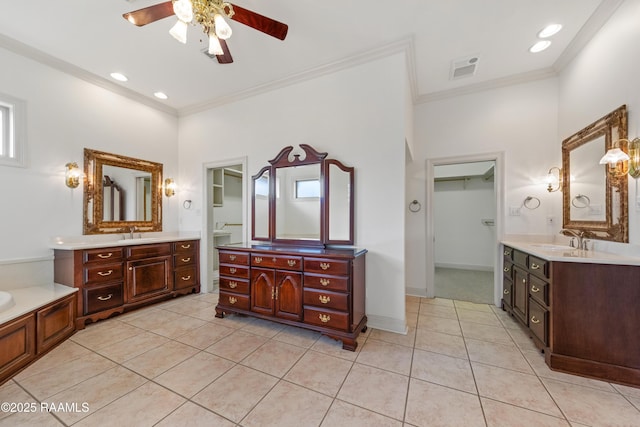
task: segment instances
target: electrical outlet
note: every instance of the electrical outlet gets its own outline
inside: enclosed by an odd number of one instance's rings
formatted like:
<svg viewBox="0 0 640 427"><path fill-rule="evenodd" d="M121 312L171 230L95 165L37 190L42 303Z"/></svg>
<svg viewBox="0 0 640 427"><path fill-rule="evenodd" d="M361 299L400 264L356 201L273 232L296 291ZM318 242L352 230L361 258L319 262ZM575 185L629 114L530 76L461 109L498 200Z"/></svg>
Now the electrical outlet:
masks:
<svg viewBox="0 0 640 427"><path fill-rule="evenodd" d="M517 206L511 206L509 210L509 215L512 216L520 216L521 214L521 207Z"/></svg>

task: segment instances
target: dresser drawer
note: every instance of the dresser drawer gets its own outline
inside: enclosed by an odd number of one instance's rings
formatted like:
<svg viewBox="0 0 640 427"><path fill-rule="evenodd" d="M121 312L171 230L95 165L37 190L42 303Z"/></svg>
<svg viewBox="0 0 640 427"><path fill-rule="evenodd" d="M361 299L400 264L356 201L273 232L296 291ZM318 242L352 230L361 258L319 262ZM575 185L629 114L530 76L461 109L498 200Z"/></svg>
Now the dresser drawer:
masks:
<svg viewBox="0 0 640 427"><path fill-rule="evenodd" d="M221 277L219 283L220 290L230 290L228 291L244 294L249 294L249 281L245 279L238 279L232 278L234 279L229 278Z"/></svg>
<svg viewBox="0 0 640 427"><path fill-rule="evenodd" d="M529 279L529 293L532 298L536 300L543 305L549 306L549 284L546 282L530 274Z"/></svg>
<svg viewBox="0 0 640 427"><path fill-rule="evenodd" d="M548 329L547 325L548 321L548 311L545 309L534 300L530 298L529 301L529 327L532 333L541 341L546 345L548 345Z"/></svg>
<svg viewBox="0 0 640 427"><path fill-rule="evenodd" d="M242 278L249 278L249 267L240 267L236 265L220 265L219 270L221 276L230 276Z"/></svg>
<svg viewBox="0 0 640 427"><path fill-rule="evenodd" d="M83 288L84 296L84 315L90 314L111 308L117 307L123 304L123 283L116 283L116 284L97 286Z"/></svg>
<svg viewBox="0 0 640 427"><path fill-rule="evenodd" d="M298 271L302 270L302 257L296 256L285 256L266 254L255 253L251 255L251 265L259 267L292 270Z"/></svg>
<svg viewBox="0 0 640 427"><path fill-rule="evenodd" d="M105 262L118 261L122 260L124 256L124 252L122 247L118 247L114 248L91 249L83 251L83 263Z"/></svg>
<svg viewBox="0 0 640 427"><path fill-rule="evenodd" d="M182 241L180 242L174 242L173 245L173 252L177 254L187 253L196 251L197 245L197 241Z"/></svg>
<svg viewBox="0 0 640 427"><path fill-rule="evenodd" d="M331 259L313 258L304 257L304 271L307 272L321 273L333 275L349 275L349 261Z"/></svg>
<svg viewBox="0 0 640 427"><path fill-rule="evenodd" d="M127 255L129 259L133 259L150 258L154 257L161 256L171 255L171 243L162 243L160 244L144 244L136 246L132 246L127 248Z"/></svg>
<svg viewBox="0 0 640 427"><path fill-rule="evenodd" d="M530 272L535 275L544 278L549 278L549 262L545 260L529 255L529 262L528 267Z"/></svg>
<svg viewBox="0 0 640 427"><path fill-rule="evenodd" d="M349 298L348 294L305 288L303 299L304 305L309 305L328 308L337 310L346 311L348 310L348 302Z"/></svg>
<svg viewBox="0 0 640 427"><path fill-rule="evenodd" d="M348 277L342 277L312 274L304 273L304 285L305 287L329 290L336 291L348 292L349 287L348 286Z"/></svg>
<svg viewBox="0 0 640 427"><path fill-rule="evenodd" d="M349 327L349 314L332 310L327 310L306 306L304 308L304 322L310 324L342 330L348 331Z"/></svg>
<svg viewBox="0 0 640 427"><path fill-rule="evenodd" d="M117 281L122 281L124 276L124 266L123 262L118 264L111 264L88 266L84 267L84 284L105 283Z"/></svg>
<svg viewBox="0 0 640 427"><path fill-rule="evenodd" d="M219 250L219 260L220 264L228 264L245 265L249 265L249 255L246 253L232 252L221 250Z"/></svg>
<svg viewBox="0 0 640 427"><path fill-rule="evenodd" d="M197 267L194 265L191 266L183 267L175 269L174 274L174 285L175 289L179 289L186 288L196 285L198 281L197 272Z"/></svg>
<svg viewBox="0 0 640 427"><path fill-rule="evenodd" d="M195 265L197 260L195 253L191 252L189 253L175 254L174 257L174 267L177 268L184 266L193 265Z"/></svg>
<svg viewBox="0 0 640 427"><path fill-rule="evenodd" d="M230 292L226 292L221 290L219 297L219 305L229 307L236 308L244 310L249 310L250 306L250 300L248 295L243 295Z"/></svg>

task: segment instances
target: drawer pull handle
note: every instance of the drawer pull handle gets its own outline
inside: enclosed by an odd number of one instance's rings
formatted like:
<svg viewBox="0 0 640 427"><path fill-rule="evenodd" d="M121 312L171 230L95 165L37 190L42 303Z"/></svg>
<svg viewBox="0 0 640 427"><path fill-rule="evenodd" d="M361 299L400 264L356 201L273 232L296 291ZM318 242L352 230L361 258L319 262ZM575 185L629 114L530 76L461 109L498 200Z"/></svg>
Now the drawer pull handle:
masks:
<svg viewBox="0 0 640 427"><path fill-rule="evenodd" d="M326 304L330 302L331 301L329 296L320 295L319 297L319 301L323 304Z"/></svg>
<svg viewBox="0 0 640 427"><path fill-rule="evenodd" d="M296 260L287 260L288 265L291 267L296 265Z"/></svg>
<svg viewBox="0 0 640 427"><path fill-rule="evenodd" d="M233 305L234 304L237 302L237 298L229 296L228 301L229 299L229 303Z"/></svg>
<svg viewBox="0 0 640 427"><path fill-rule="evenodd" d="M539 292L541 290L534 285L531 286L531 291L535 293Z"/></svg>
<svg viewBox="0 0 640 427"><path fill-rule="evenodd" d="M102 296L98 296L97 299L101 301L106 301L112 298L113 296L113 294L109 294L109 295L105 297Z"/></svg>
<svg viewBox="0 0 640 427"><path fill-rule="evenodd" d="M113 254L113 253L109 252L111 253L109 253L105 255L101 254L97 254L98 257L104 259L110 258Z"/></svg>
<svg viewBox="0 0 640 427"><path fill-rule="evenodd" d="M327 315L319 314L319 318L322 323L326 323L330 321L331 320L330 315Z"/></svg>
<svg viewBox="0 0 640 427"><path fill-rule="evenodd" d="M535 318L537 317L533 316L531 318L531 322L535 324L539 324L540 322L541 321Z"/></svg>
<svg viewBox="0 0 640 427"><path fill-rule="evenodd" d="M531 269L534 270L536 270L540 268L540 266L538 264L534 263L531 264Z"/></svg>
<svg viewBox="0 0 640 427"><path fill-rule="evenodd" d="M262 262L262 258L260 257L255 257L254 260L256 264L260 264Z"/></svg>
<svg viewBox="0 0 640 427"><path fill-rule="evenodd" d="M185 244L181 245L181 248L184 249L189 249L191 246L191 244L189 244L183 245Z"/></svg>
<svg viewBox="0 0 640 427"><path fill-rule="evenodd" d="M506 295L509 295L510 293L511 292L507 289L506 289L502 292Z"/></svg>
<svg viewBox="0 0 640 427"><path fill-rule="evenodd" d="M190 280L191 276L189 275L185 277L184 276L180 278L182 279L180 280L186 281Z"/></svg>
<svg viewBox="0 0 640 427"><path fill-rule="evenodd" d="M503 252L504 257L505 256L506 256L510 255L510 251L506 250Z"/></svg>
<svg viewBox="0 0 640 427"><path fill-rule="evenodd" d="M330 263L320 263L320 267L322 270L326 270L330 268Z"/></svg>
<svg viewBox="0 0 640 427"><path fill-rule="evenodd" d="M510 270L510 268L508 267L504 267L503 270L505 272L509 272Z"/></svg>
<svg viewBox="0 0 640 427"><path fill-rule="evenodd" d="M97 274L104 277L107 276L111 275L113 272L113 270L109 270L108 272L98 272Z"/></svg>
<svg viewBox="0 0 640 427"><path fill-rule="evenodd" d="M322 278L320 278L320 284L323 286L328 286L330 283L330 279Z"/></svg>
<svg viewBox="0 0 640 427"><path fill-rule="evenodd" d="M236 259L236 255L229 255L229 259L232 261L234 261Z"/></svg>
<svg viewBox="0 0 640 427"><path fill-rule="evenodd" d="M231 289L235 289L237 286L237 282L233 281L231 281L229 282L229 286Z"/></svg>
<svg viewBox="0 0 640 427"><path fill-rule="evenodd" d="M191 258L189 257L187 258L182 258L181 261L186 263L191 261Z"/></svg>
<svg viewBox="0 0 640 427"><path fill-rule="evenodd" d="M229 270L231 274L235 274L237 270L236 268L231 267Z"/></svg>

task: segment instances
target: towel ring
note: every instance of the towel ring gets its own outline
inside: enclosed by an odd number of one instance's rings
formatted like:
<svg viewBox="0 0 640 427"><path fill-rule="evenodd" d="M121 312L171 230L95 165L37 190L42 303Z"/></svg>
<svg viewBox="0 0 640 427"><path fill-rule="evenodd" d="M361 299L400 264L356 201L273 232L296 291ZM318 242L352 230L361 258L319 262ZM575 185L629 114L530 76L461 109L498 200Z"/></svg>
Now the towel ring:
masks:
<svg viewBox="0 0 640 427"><path fill-rule="evenodd" d="M580 209L589 207L590 205L590 198L587 196L582 194L578 194L573 198L571 202L573 206ZM584 202L576 204L577 199L578 200L583 200Z"/></svg>
<svg viewBox="0 0 640 427"><path fill-rule="evenodd" d="M421 205L417 200L413 200L409 205L409 210L414 213L419 212L421 209Z"/></svg>
<svg viewBox="0 0 640 427"><path fill-rule="evenodd" d="M190 200L184 200L183 204L183 208L186 209L190 209L191 207L192 201Z"/></svg>
<svg viewBox="0 0 640 427"><path fill-rule="evenodd" d="M532 196L527 196L523 202L523 206L531 210L537 209L540 206L541 202L539 198Z"/></svg>

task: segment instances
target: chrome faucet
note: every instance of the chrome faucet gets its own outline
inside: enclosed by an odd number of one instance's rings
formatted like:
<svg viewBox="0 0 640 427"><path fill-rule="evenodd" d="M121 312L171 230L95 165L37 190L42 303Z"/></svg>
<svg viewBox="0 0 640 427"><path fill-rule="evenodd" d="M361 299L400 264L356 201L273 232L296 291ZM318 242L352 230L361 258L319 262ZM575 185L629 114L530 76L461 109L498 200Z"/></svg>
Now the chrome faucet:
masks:
<svg viewBox="0 0 640 427"><path fill-rule="evenodd" d="M134 237L134 235L133 235L136 230L136 228L137 227L133 226L129 228L129 233L130 239L133 239Z"/></svg>
<svg viewBox="0 0 640 427"><path fill-rule="evenodd" d="M559 234L562 234L566 236L571 236L577 239L577 249L586 250L588 249L587 244L589 241L585 239L584 238L584 232L582 231L578 231L570 229L561 229Z"/></svg>

